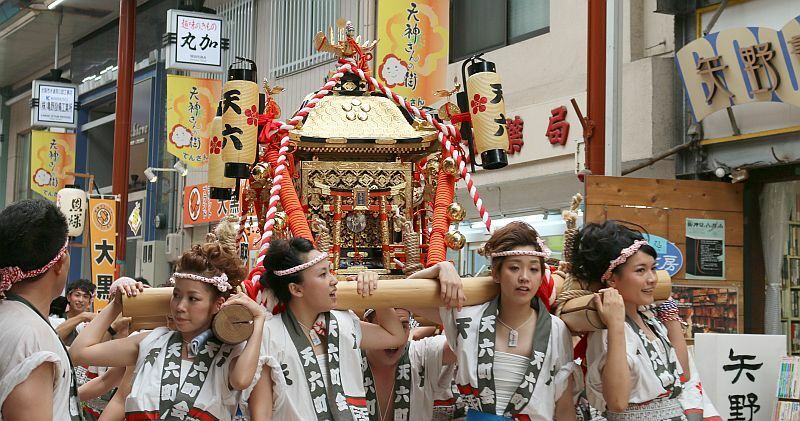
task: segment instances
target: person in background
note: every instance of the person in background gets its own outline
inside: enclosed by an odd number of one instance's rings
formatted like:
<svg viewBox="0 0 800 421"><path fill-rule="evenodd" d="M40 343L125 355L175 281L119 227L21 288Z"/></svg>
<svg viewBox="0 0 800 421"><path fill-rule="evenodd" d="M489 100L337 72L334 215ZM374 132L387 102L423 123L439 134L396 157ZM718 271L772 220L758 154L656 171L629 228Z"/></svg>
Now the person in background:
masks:
<svg viewBox="0 0 800 421"><path fill-rule="evenodd" d="M66 319L56 327L56 331L67 346L70 346L85 323L89 322L94 318L95 314L90 311L93 298L96 286L87 279L79 279L68 284L66 294L66 299L69 305L66 314Z"/></svg>
<svg viewBox="0 0 800 421"><path fill-rule="evenodd" d="M0 212L0 299L0 367L0 417L5 421L30 420L81 420L77 398L77 389L70 359L66 349L47 319L50 304L64 289L70 266L66 220L54 203L44 200L22 200L8 206Z"/></svg>
<svg viewBox="0 0 800 421"><path fill-rule="evenodd" d="M455 401L453 396L452 383L455 368L456 356L451 349L444 335L436 335L417 340L410 340L405 346L386 349L373 349L365 351L365 360L363 364L364 382L370 419L377 421L390 420L451 420ZM395 311L400 320L406 335L410 337L412 316L409 310L398 307ZM363 318L370 323L380 323L374 310L367 310Z"/></svg>

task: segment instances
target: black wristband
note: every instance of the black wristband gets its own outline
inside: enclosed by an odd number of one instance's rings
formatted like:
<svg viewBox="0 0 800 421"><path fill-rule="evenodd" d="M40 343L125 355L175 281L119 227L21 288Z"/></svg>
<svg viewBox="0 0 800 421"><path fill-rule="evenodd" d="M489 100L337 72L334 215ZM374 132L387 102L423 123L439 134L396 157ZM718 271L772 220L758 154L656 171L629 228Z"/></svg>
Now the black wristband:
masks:
<svg viewBox="0 0 800 421"><path fill-rule="evenodd" d="M108 332L112 337L116 335L117 333L110 325L107 330Z"/></svg>

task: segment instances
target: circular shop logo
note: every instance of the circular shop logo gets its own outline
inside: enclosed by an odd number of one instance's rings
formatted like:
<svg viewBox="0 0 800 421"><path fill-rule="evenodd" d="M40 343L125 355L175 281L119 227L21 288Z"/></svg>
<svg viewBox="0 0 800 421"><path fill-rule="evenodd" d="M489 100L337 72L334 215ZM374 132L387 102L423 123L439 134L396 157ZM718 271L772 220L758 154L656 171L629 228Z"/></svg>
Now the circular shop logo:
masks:
<svg viewBox="0 0 800 421"><path fill-rule="evenodd" d="M97 226L101 231L108 231L112 229L112 217L113 213L111 208L107 204L103 203L99 203L92 208L92 213L95 222Z"/></svg>

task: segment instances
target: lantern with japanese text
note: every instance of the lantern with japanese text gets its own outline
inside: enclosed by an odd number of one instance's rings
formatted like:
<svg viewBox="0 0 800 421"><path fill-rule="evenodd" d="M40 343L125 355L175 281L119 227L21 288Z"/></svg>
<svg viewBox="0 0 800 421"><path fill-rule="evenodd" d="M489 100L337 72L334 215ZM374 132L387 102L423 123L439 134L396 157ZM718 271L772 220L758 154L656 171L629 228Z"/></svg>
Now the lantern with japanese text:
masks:
<svg viewBox="0 0 800 421"><path fill-rule="evenodd" d="M68 232L68 237L77 237L83 234L86 218L86 214L88 207L88 202L87 193L74 185L68 185L57 192L56 204L67 220Z"/></svg>
<svg viewBox="0 0 800 421"><path fill-rule="evenodd" d="M224 162L222 152L222 103L220 100L215 118L212 120L210 129L211 137L209 145L208 180L210 191L210 198L218 200L229 200L232 194L232 190L235 186L236 180L232 178L226 178L224 174Z"/></svg>
<svg viewBox="0 0 800 421"><path fill-rule="evenodd" d="M222 100L222 158L225 163L224 177L238 179L245 179L250 177L250 168L256 158L258 126L258 112L259 88L256 82L257 78L256 64L251 60L237 57L237 61L230 66L228 73L228 80L223 87Z"/></svg>
<svg viewBox="0 0 800 421"><path fill-rule="evenodd" d="M509 143L508 132L506 125L505 108L501 81L493 63L476 56L464 62L462 66L462 76L466 81L465 86L466 90L457 95L459 106L463 112L470 112L472 131L471 135L469 125L462 125L462 136L470 141L474 137L474 148L481 155L482 165L484 169L499 169L508 165L507 151Z"/></svg>

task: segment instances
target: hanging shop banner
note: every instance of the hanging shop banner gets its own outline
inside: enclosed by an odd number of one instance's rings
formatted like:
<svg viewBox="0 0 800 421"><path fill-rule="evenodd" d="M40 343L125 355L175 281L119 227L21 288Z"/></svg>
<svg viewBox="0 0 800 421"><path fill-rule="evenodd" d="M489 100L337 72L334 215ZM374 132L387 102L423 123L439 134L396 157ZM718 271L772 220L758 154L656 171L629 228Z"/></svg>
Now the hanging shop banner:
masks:
<svg viewBox="0 0 800 421"><path fill-rule="evenodd" d="M99 311L107 305L111 284L114 280L115 268L116 224L116 201L112 199L95 199L89 198L90 235L90 249L92 282L96 285L96 291L94 303L94 310Z"/></svg>
<svg viewBox="0 0 800 421"><path fill-rule="evenodd" d="M686 279L725 280L725 220L700 219L686 218Z"/></svg>
<svg viewBox="0 0 800 421"><path fill-rule="evenodd" d="M183 220L184 226L192 226L211 223L215 223L221 220L229 214L238 215L240 209L238 200L221 201L210 198L210 186L206 183L188 186L184 187L183 210Z"/></svg>
<svg viewBox="0 0 800 421"><path fill-rule="evenodd" d="M449 2L433 0L378 1L378 20L377 71L379 80L398 94L409 100L415 106L431 105L442 99L433 95L434 91L451 88L447 85L447 74L449 42Z"/></svg>
<svg viewBox="0 0 800 421"><path fill-rule="evenodd" d="M168 28L167 61L166 68L210 72L222 72L222 50L227 48L228 40L223 38L225 23L224 19L217 15L172 9L167 11L167 22Z"/></svg>
<svg viewBox="0 0 800 421"><path fill-rule="evenodd" d="M677 275L677 274L683 266L683 256L680 250L675 244L664 238L656 235L648 234L644 234L647 241L655 250L658 257L656 261L657 269L667 271L671 278Z"/></svg>
<svg viewBox="0 0 800 421"><path fill-rule="evenodd" d="M772 420L772 411L777 402L776 393L781 357L786 356L786 338L781 335L758 335L702 333L695 335L694 356L697 368L703 383L703 392L707 395L725 420L744 420L763 421Z"/></svg>
<svg viewBox="0 0 800 421"><path fill-rule="evenodd" d="M66 174L75 172L75 155L76 135L71 133L58 133L43 131L31 131L30 166L30 185L32 190L50 200L55 201L58 193L65 185L74 183L74 177Z"/></svg>
<svg viewBox="0 0 800 421"><path fill-rule="evenodd" d="M800 106L800 16L789 21L781 30L761 27L745 27L728 29L694 40L676 53L676 64L683 80L693 116L698 122L714 112L736 105L755 102L780 102Z"/></svg>
<svg viewBox="0 0 800 421"><path fill-rule="evenodd" d="M32 83L32 89L31 126L36 127L54 127L71 128L73 129L77 127L77 112L78 90L77 85L68 83L34 80Z"/></svg>
<svg viewBox="0 0 800 421"><path fill-rule="evenodd" d="M142 230L141 230L144 218L144 199L135 200L129 201L127 205L127 232L126 239L134 239L141 238Z"/></svg>
<svg viewBox="0 0 800 421"><path fill-rule="evenodd" d="M211 123L216 113L216 107L221 95L221 81L212 79L204 79L173 75L167 75L167 151L188 165L195 168L205 165L208 159L208 147L210 135Z"/></svg>

